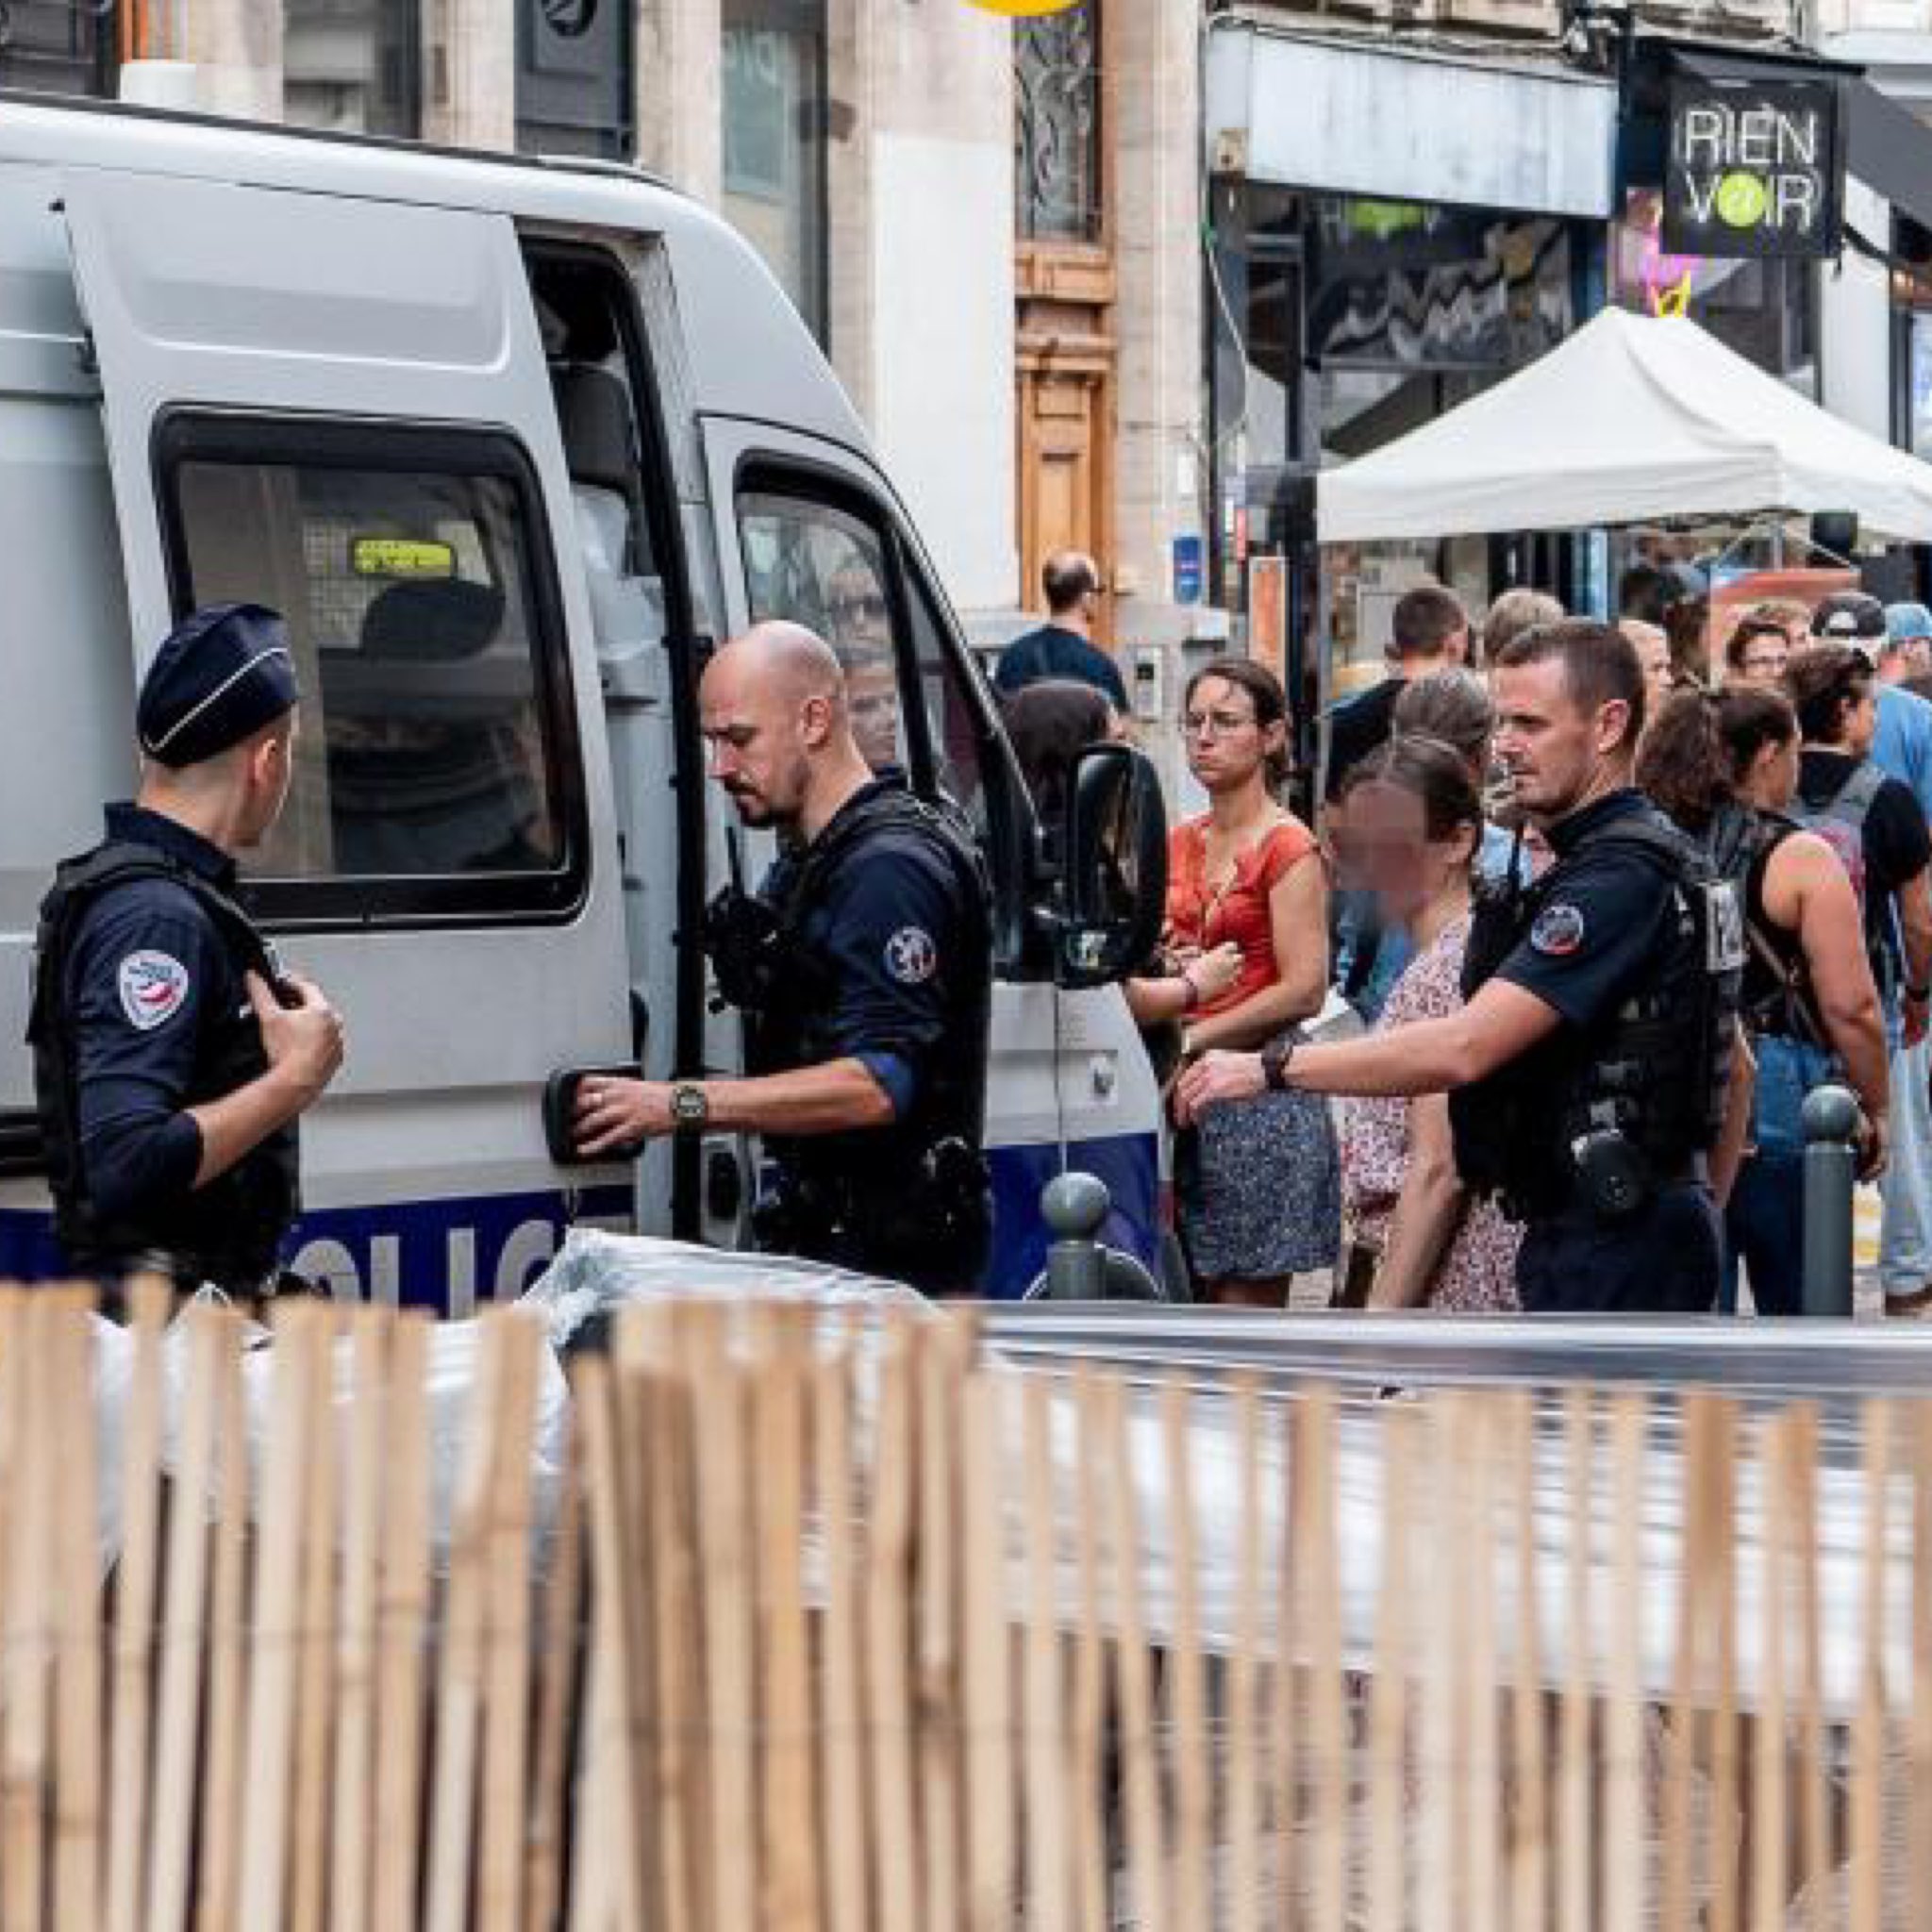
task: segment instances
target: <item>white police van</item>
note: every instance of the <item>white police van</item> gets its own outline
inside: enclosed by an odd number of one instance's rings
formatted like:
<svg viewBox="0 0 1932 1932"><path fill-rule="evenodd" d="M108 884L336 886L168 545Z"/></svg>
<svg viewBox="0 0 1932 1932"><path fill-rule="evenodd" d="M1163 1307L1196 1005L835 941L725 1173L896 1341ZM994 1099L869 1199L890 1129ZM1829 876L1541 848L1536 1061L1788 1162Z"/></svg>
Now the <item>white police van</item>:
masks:
<svg viewBox="0 0 1932 1932"><path fill-rule="evenodd" d="M250 896L291 961L320 979L349 1020L349 1065L306 1129L296 1267L346 1293L471 1305L521 1291L575 1218L730 1243L744 1235L756 1151L729 1140L656 1147L634 1167L560 1168L548 1155L539 1103L555 1071L641 1060L652 1076L734 1069L740 1028L708 1000L699 923L738 838L706 777L694 691L707 648L758 617L795 616L827 633L855 665L861 721L929 791L942 786L975 816L994 877L1000 957L988 1131L1001 1221L992 1291L1013 1293L1041 1261L1037 1196L1060 1153L1111 1184L1118 1240L1153 1250L1158 1094L1117 988L1061 991L1047 982L1055 947L1030 801L931 568L838 382L762 263L715 215L631 170L447 154L133 109L0 97L0 1277L45 1271L51 1248L24 1035L35 909L57 860L97 839L100 803L132 788L131 707L140 669L176 616L200 603L255 598L288 614L308 705L289 811L251 871ZM1139 769L1114 770L1115 806L1148 811ZM1084 958L1105 973L1097 926Z"/></svg>

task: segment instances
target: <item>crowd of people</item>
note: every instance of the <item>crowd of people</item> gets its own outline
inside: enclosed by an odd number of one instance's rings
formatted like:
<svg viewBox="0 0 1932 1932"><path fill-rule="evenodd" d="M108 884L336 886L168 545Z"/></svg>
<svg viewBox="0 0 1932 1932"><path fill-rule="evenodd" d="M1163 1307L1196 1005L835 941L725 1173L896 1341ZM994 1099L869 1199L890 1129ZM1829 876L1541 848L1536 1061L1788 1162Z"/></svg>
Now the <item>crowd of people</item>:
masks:
<svg viewBox="0 0 1932 1932"><path fill-rule="evenodd" d="M1883 1192L1880 1271L1890 1313L1932 1307L1932 1122L1925 1045L1932 952L1932 612L1852 592L1747 607L1707 668L1686 573L1646 586L1615 625L1574 619L1543 592L1510 590L1475 625L1446 588L1421 586L1395 605L1386 676L1332 709L1307 820L1288 808L1289 704L1273 674L1244 658L1212 661L1188 681L1180 719L1187 761L1208 805L1172 828L1164 946L1128 993L1171 1098L1177 1227L1200 1299L1282 1307L1295 1276L1327 1273L1336 1305L1474 1310L1585 1307L1801 1310L1803 1099L1825 1080L1848 1086L1862 1108L1859 1166ZM1664 1092L1651 1061L1684 1058L1681 1008L1707 981L1660 963L1692 941L1670 921L1692 876L1724 890L1700 915L1692 950L1729 946L1728 999L1708 1076L1674 1069L1686 1125L1675 1141L1579 1132L1541 1198L1476 1150L1537 1111L1498 1109L1496 1091L1555 1076L1563 1034L1595 1027L1591 1114L1612 1128L1654 1102L1619 1113L1618 1091ZM1089 675L1079 638L1033 652L1001 679L1017 749L1045 798L1085 743L1125 730L1115 691ZM1596 885L1536 895L1607 827L1591 851ZM1481 940L1485 907L1525 908L1505 942ZM1642 883L1673 866L1675 899Z"/></svg>

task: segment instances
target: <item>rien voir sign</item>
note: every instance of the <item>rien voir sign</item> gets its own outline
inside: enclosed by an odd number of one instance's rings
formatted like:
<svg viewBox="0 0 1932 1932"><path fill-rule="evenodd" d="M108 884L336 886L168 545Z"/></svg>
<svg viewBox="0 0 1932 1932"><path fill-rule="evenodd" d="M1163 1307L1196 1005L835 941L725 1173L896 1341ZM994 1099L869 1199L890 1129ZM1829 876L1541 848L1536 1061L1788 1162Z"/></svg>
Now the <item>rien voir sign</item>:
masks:
<svg viewBox="0 0 1932 1932"><path fill-rule="evenodd" d="M1672 254L1710 257L1827 256L1839 250L1842 170L1837 87L1831 80L1718 82L1678 75L1669 84L1670 133L1661 243Z"/></svg>

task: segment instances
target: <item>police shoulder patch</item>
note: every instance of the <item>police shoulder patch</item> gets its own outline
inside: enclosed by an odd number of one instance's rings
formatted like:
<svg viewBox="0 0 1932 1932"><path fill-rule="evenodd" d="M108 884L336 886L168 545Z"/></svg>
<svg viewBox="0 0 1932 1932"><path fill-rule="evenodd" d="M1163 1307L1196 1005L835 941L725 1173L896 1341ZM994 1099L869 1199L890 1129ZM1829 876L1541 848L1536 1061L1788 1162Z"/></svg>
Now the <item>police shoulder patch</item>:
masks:
<svg viewBox="0 0 1932 1932"><path fill-rule="evenodd" d="M896 931L886 943L884 958L887 971L895 981L908 986L920 985L931 979L938 968L938 950L930 934L924 927L909 925Z"/></svg>
<svg viewBox="0 0 1932 1932"><path fill-rule="evenodd" d="M1564 958L1574 955L1582 947L1586 934L1584 918L1579 908L1568 902L1556 902L1546 907L1539 913L1532 925L1529 937L1533 949L1552 958Z"/></svg>
<svg viewBox="0 0 1932 1932"><path fill-rule="evenodd" d="M118 991L123 1009L131 1024L143 1033L160 1027L176 1015L186 1004L192 984L188 969L170 954L143 948L124 958L117 971Z"/></svg>

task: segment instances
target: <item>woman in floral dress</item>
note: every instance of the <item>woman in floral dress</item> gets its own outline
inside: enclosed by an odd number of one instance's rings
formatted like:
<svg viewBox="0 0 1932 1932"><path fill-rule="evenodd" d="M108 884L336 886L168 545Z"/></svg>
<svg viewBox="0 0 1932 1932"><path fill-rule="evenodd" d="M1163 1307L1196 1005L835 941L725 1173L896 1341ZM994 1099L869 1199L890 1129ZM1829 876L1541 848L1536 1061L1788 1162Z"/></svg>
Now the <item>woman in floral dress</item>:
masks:
<svg viewBox="0 0 1932 1932"><path fill-rule="evenodd" d="M1356 1242L1377 1254L1369 1307L1474 1311L1516 1308L1515 1260L1522 1231L1491 1200L1472 1198L1457 1174L1446 1096L1355 1099L1341 1102L1343 1203ZM1375 1032L1451 1014L1462 1005L1460 982L1471 916L1472 867L1484 837L1481 803L1467 764L1453 749L1431 739L1403 736L1378 750L1351 772L1346 790L1345 829L1337 834L1344 868L1378 895L1384 918L1410 934L1416 952L1389 996Z"/></svg>

